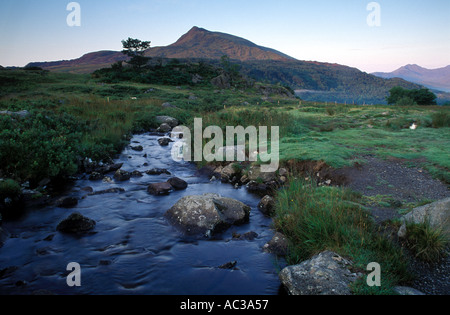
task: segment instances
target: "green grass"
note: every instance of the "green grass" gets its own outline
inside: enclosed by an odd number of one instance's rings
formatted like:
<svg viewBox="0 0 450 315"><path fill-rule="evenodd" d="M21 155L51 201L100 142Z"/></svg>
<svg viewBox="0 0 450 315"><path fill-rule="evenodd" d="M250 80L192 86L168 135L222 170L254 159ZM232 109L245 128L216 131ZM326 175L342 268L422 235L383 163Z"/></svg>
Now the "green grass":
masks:
<svg viewBox="0 0 450 315"><path fill-rule="evenodd" d="M287 258L288 264L295 264L308 259L314 255L326 250L331 250L351 259L356 270L364 271L367 265L372 262L378 262L382 267L382 288L368 288L364 281L357 282L353 288L353 292L361 294L392 294L392 288L402 282L410 280L411 276L407 269L407 261L401 249L396 246L385 237L381 235L360 202L361 196L348 190L330 187L316 187L314 183L300 180L292 180L289 185L279 192L276 197L276 209L274 219L274 225L276 229L286 235L290 242L289 253Z"/></svg>
<svg viewBox="0 0 450 315"><path fill-rule="evenodd" d="M427 222L418 224L410 223L406 223L406 246L412 251L415 256L421 260L429 262L434 262L438 261L445 256L447 243L447 238L442 229L434 228Z"/></svg>

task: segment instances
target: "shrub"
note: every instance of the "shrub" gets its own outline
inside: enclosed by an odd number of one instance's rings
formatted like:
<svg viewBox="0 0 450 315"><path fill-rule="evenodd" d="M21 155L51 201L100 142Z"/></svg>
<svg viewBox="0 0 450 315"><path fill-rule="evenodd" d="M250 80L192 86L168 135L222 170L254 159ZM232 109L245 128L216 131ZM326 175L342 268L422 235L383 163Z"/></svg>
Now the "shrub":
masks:
<svg viewBox="0 0 450 315"><path fill-rule="evenodd" d="M45 111L43 112L34 112L25 118L12 119L9 117L1 117L0 122L0 166L4 174L12 174L18 178L35 182L44 178L61 177L74 174L77 169L77 154L81 142L82 128L80 122L73 117L67 114L57 114Z"/></svg>
<svg viewBox="0 0 450 315"><path fill-rule="evenodd" d="M417 105L417 103L412 98L408 96L404 96L397 101L396 105L401 106L410 106Z"/></svg>
<svg viewBox="0 0 450 315"><path fill-rule="evenodd" d="M329 116L334 116L336 114L336 110L332 107L328 107L327 106L326 111Z"/></svg>
<svg viewBox="0 0 450 315"><path fill-rule="evenodd" d="M156 121L156 116L154 113L146 112L139 112L135 114L135 119L133 123L133 129L132 127L133 132L150 131L150 130L158 128L160 124Z"/></svg>
<svg viewBox="0 0 450 315"><path fill-rule="evenodd" d="M447 111L439 111L441 112L434 113L432 116L432 126L435 128L450 127L450 113Z"/></svg>
<svg viewBox="0 0 450 315"><path fill-rule="evenodd" d="M15 181L11 179L6 179L8 180L0 181L0 202L2 202L7 198L9 198L13 200L18 198L20 196L21 192L21 188L19 184Z"/></svg>

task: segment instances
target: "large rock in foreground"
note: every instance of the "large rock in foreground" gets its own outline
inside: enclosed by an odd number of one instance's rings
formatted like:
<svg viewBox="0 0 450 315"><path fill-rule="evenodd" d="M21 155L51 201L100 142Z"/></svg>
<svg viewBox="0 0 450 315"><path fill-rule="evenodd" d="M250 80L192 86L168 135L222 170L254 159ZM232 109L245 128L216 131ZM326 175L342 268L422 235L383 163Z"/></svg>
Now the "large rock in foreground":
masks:
<svg viewBox="0 0 450 315"><path fill-rule="evenodd" d="M413 223L417 224L421 223L428 222L432 227L440 229L445 233L448 239L450 239L450 197L424 206L422 206L414 209L409 213L403 216L402 219L403 224L399 231L399 237L404 237L406 234L406 223Z"/></svg>
<svg viewBox="0 0 450 315"><path fill-rule="evenodd" d="M166 218L174 225L186 234L191 235L203 235L207 236L224 230L232 225L238 225L248 222L250 213L250 207L239 201L229 198L225 198L215 194L198 195L187 196L181 199L170 209L165 214Z"/></svg>
<svg viewBox="0 0 450 315"><path fill-rule="evenodd" d="M332 251L326 251L298 265L286 267L279 275L281 281L284 286L290 295L350 295L351 293L349 285L356 280L358 276L350 271L351 263Z"/></svg>

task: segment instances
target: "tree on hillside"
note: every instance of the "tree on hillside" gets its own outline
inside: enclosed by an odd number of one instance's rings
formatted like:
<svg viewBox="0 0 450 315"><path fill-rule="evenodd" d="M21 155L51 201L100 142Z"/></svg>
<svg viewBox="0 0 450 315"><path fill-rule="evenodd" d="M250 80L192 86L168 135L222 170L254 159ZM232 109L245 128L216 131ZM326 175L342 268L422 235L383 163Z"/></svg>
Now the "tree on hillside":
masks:
<svg viewBox="0 0 450 315"><path fill-rule="evenodd" d="M150 48L150 41L142 41L138 39L129 38L122 41L123 49L122 53L132 58L127 62L135 68L138 69L147 64L150 59L149 57L145 57L144 54L147 49Z"/></svg>
<svg viewBox="0 0 450 315"><path fill-rule="evenodd" d="M415 89L411 90L405 89L401 87L394 87L389 91L390 95L386 99L389 105L395 104L398 105L436 105L437 96L433 93L427 89L423 88L424 89Z"/></svg>

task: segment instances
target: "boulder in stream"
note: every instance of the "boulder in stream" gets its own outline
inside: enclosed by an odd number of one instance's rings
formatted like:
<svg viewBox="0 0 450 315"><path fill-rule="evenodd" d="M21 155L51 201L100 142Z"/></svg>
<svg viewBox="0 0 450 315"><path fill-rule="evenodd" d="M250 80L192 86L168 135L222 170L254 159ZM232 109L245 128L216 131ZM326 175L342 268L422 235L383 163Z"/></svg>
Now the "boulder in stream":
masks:
<svg viewBox="0 0 450 315"><path fill-rule="evenodd" d="M179 190L183 190L187 188L188 187L188 183L185 181L177 177L172 177L174 178L170 178L167 182L174 188L172 189Z"/></svg>
<svg viewBox="0 0 450 315"><path fill-rule="evenodd" d="M87 232L91 230L95 227L96 223L95 221L90 219L83 216L79 213L75 212L65 219L58 224L57 229L58 231L68 233L80 233Z"/></svg>
<svg viewBox="0 0 450 315"><path fill-rule="evenodd" d="M225 198L215 194L206 194L202 195L195 195L183 197L170 209L165 214L166 218L174 225L187 235L200 235L209 236L214 233L220 232L233 225L243 224L249 221L250 207L239 201L229 198Z"/></svg>
<svg viewBox="0 0 450 315"><path fill-rule="evenodd" d="M173 189L173 187L167 182L163 183L154 183L149 185L147 190L150 194L155 195L166 195L170 193Z"/></svg>
<svg viewBox="0 0 450 315"><path fill-rule="evenodd" d="M175 142L172 139L165 137L163 138L158 139L158 143L162 146L167 146L170 144L168 143Z"/></svg>
<svg viewBox="0 0 450 315"><path fill-rule="evenodd" d="M130 179L131 177L131 173L120 169L119 170L118 169L114 175L114 179L117 181L126 181Z"/></svg>
<svg viewBox="0 0 450 315"><path fill-rule="evenodd" d="M148 175L159 175L163 174L167 175L171 175L171 173L166 169L155 168L151 169L147 171L144 172Z"/></svg>
<svg viewBox="0 0 450 315"><path fill-rule="evenodd" d="M75 207L78 203L78 199L77 199L73 197L62 197L56 201L56 206L62 208L70 208Z"/></svg>

